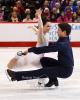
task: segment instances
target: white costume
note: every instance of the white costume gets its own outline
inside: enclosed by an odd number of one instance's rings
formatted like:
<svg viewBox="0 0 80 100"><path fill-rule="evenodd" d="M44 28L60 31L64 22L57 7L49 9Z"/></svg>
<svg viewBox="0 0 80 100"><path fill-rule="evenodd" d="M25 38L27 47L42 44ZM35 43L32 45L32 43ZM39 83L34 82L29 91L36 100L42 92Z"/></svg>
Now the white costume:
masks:
<svg viewBox="0 0 80 100"><path fill-rule="evenodd" d="M25 66L32 65L36 67L40 68L42 67L38 65L40 65L40 58L44 56L44 54L39 54L39 55L32 53L28 53L27 55L17 56L18 61L17 62L16 66L14 67L18 67ZM36 46L37 47L47 46L48 45L48 41L46 39L45 34L43 34L44 42L40 44L38 42Z"/></svg>

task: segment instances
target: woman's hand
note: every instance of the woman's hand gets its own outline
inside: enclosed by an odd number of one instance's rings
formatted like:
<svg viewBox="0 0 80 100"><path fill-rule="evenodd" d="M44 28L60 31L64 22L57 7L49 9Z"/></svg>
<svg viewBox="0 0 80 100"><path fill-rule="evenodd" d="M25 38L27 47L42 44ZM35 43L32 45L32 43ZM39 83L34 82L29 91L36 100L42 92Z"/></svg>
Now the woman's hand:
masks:
<svg viewBox="0 0 80 100"><path fill-rule="evenodd" d="M43 10L40 9L36 10L36 12L38 16L41 16L42 12L42 11Z"/></svg>

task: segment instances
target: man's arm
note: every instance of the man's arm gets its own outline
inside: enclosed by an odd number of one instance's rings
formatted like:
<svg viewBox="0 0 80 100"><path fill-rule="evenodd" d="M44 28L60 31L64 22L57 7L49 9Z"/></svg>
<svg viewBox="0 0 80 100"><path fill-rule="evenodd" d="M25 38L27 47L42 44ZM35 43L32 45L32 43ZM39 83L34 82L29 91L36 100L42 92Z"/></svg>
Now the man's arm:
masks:
<svg viewBox="0 0 80 100"><path fill-rule="evenodd" d="M58 51L58 47L55 43L54 45L41 47L33 47L28 49L28 52L34 52L36 54L46 53L51 52L57 52Z"/></svg>
<svg viewBox="0 0 80 100"><path fill-rule="evenodd" d="M46 53L50 52L54 52L63 51L64 50L66 45L67 45L66 42L62 43L61 42L59 43L60 42L56 42L48 46L38 47L34 47L30 48L23 53L27 54L28 52L32 52L36 54Z"/></svg>

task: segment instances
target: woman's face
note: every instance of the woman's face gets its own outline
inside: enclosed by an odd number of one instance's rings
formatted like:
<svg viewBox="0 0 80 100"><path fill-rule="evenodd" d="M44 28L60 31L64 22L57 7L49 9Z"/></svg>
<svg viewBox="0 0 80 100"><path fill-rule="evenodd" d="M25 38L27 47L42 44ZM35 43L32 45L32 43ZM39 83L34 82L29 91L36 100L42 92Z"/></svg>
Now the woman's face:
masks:
<svg viewBox="0 0 80 100"><path fill-rule="evenodd" d="M48 32L49 32L49 31L51 27L51 23L49 22L48 22L43 26L43 30L44 34Z"/></svg>
<svg viewBox="0 0 80 100"><path fill-rule="evenodd" d="M17 17L17 13L15 12L13 12L12 15L12 17L16 18Z"/></svg>

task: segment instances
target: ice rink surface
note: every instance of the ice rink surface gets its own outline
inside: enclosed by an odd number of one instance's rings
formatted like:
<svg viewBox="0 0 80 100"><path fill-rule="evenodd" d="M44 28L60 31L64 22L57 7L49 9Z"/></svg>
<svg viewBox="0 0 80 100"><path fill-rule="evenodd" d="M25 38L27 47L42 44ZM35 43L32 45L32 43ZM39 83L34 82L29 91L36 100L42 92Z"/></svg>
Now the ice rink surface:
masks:
<svg viewBox="0 0 80 100"><path fill-rule="evenodd" d="M47 89L49 88L43 88L37 87L37 82L38 82L37 78L36 80L33 80L24 81L16 82L18 81L12 82L7 79L5 71L7 67L6 66L10 59L15 55L17 51L26 49L24 48L0 48L0 100L80 100L80 48L73 48L74 60L74 70L72 76L66 79L60 79L59 77L59 86L60 87L56 88L53 86L54 87ZM36 68L31 65L29 65L25 67L25 69L22 67L20 67L14 70L31 70ZM49 56L52 57L57 58L56 52L55 54L54 52L52 56L52 53L47 53L49 54L45 54L45 56ZM33 58L35 58L34 56Z"/></svg>

